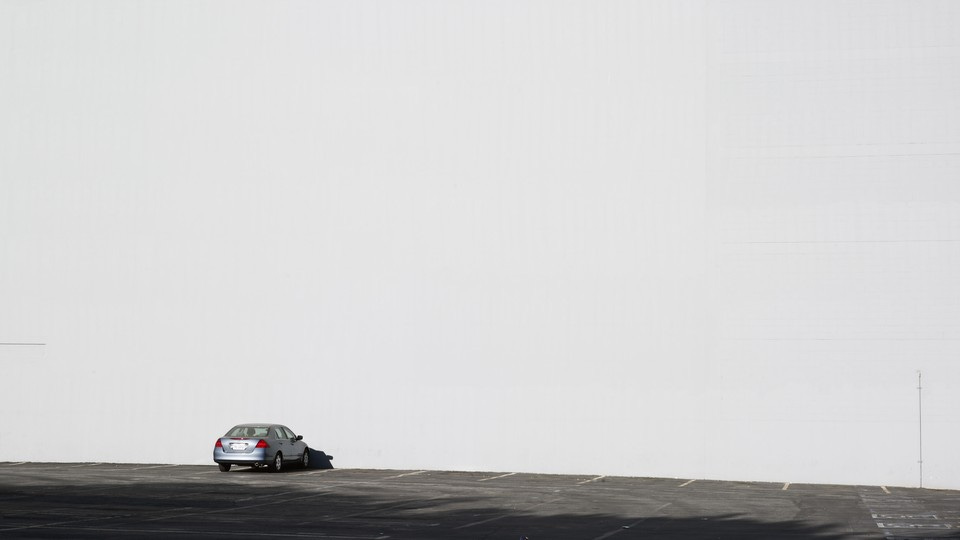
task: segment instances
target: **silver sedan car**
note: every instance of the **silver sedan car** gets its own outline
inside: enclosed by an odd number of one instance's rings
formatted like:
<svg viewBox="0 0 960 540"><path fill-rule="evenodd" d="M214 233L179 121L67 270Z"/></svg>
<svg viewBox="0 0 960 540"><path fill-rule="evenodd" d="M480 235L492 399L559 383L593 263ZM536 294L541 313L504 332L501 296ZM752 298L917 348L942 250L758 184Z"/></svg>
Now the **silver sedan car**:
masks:
<svg viewBox="0 0 960 540"><path fill-rule="evenodd" d="M279 472L286 463L296 463L305 468L309 466L309 449L302 436L296 434L286 426L277 424L252 424L239 424L232 428L222 437L216 440L212 457L223 473L229 471L232 465L257 467L268 466L273 472Z"/></svg>

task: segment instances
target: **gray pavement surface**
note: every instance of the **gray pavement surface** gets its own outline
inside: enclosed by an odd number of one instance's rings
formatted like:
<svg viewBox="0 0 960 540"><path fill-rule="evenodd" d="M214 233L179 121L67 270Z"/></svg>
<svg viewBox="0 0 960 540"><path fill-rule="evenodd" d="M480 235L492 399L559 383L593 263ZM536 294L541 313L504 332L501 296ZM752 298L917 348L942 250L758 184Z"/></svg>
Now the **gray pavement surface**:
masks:
<svg viewBox="0 0 960 540"><path fill-rule="evenodd" d="M761 539L784 538L837 539L886 539L960 538L960 492L872 486L841 486L507 473L327 469L289 470L278 473L240 468L221 474L215 465L191 466L80 463L0 463L0 538L173 538L468 539L552 540L567 539Z"/></svg>

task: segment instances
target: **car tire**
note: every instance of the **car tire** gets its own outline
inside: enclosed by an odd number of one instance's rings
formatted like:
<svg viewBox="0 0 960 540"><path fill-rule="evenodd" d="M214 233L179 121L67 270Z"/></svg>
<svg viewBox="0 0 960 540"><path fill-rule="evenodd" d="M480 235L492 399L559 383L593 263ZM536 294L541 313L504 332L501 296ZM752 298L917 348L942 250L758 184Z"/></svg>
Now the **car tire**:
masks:
<svg viewBox="0 0 960 540"><path fill-rule="evenodd" d="M305 469L309 467L309 448L305 446L301 460L301 467Z"/></svg>
<svg viewBox="0 0 960 540"><path fill-rule="evenodd" d="M270 469L274 472L279 472L282 470L283 458L281 452L276 452L273 462Z"/></svg>
<svg viewBox="0 0 960 540"><path fill-rule="evenodd" d="M228 472L231 468L231 464L228 464L218 463L219 470L222 472Z"/></svg>

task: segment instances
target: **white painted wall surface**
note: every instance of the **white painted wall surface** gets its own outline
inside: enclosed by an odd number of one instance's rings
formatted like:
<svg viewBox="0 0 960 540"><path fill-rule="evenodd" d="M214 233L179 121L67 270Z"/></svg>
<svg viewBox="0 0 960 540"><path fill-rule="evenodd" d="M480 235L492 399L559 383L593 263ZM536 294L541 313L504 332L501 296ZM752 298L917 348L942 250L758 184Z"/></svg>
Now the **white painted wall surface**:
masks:
<svg viewBox="0 0 960 540"><path fill-rule="evenodd" d="M960 488L960 91L960 4L952 2L277 2L0 2L0 460L208 463L214 438L235 422L285 421L343 467L470 469L909 485L920 483L917 370L923 371L923 485Z"/></svg>

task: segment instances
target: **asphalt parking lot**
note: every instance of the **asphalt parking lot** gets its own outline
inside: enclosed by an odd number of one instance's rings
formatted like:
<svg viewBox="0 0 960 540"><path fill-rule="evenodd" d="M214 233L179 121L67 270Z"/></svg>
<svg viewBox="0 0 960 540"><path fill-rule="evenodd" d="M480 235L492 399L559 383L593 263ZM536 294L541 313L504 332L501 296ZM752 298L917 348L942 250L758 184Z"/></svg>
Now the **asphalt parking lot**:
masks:
<svg viewBox="0 0 960 540"><path fill-rule="evenodd" d="M960 492L872 486L835 486L709 481L702 480L500 473L331 469L289 470L279 473L240 468L223 474L214 466L89 464L0 463L0 538L292 538L351 539L610 539L750 539L791 538L830 539L885 539L960 538Z"/></svg>

